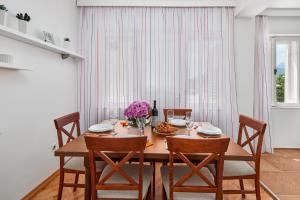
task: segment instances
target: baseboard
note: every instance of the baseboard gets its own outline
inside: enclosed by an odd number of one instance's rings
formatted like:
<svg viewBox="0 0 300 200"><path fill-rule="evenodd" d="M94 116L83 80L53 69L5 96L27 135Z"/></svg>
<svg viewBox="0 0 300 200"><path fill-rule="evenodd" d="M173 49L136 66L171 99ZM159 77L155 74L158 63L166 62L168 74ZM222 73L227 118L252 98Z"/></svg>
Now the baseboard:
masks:
<svg viewBox="0 0 300 200"><path fill-rule="evenodd" d="M20 199L23 200L29 200L31 199L44 188L59 175L59 170L56 171L51 175L47 178L41 183L37 186L31 191L22 198Z"/></svg>
<svg viewBox="0 0 300 200"><path fill-rule="evenodd" d="M274 148L274 150L300 150L300 147L276 147L278 148Z"/></svg>

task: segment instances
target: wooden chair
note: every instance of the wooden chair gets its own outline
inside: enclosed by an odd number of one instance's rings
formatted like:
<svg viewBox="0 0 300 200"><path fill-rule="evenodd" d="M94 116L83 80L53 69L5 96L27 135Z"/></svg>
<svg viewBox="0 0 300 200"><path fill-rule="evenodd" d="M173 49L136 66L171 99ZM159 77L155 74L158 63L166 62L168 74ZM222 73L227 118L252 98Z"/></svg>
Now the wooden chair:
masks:
<svg viewBox="0 0 300 200"><path fill-rule="evenodd" d="M240 190L223 190L224 194L242 194L242 197L245 198L245 194L250 193L256 193L256 199L261 200L260 189L260 162L262 150L263 140L266 127L266 123L262 122L246 116L240 115L239 121L240 123L238 137L238 144L242 147L248 146L253 156L254 168L251 167L247 162L243 161L225 161L224 166L224 180L239 180L240 186ZM244 188L243 179L254 179L255 183L255 190L245 190ZM214 166L210 165L209 168L213 174L216 174ZM252 136L249 135L248 128L253 128L254 132ZM252 143L256 138L256 150ZM243 143L243 131L245 136L245 140Z"/></svg>
<svg viewBox="0 0 300 200"><path fill-rule="evenodd" d="M167 113L169 110L173 110L174 112L174 116L180 116L185 117L186 113L188 112L192 112L192 109L173 109L167 108L163 110L165 119L165 122L167 122Z"/></svg>
<svg viewBox="0 0 300 200"><path fill-rule="evenodd" d="M92 200L101 199L109 200L110 199L137 199L139 200L152 198L151 189L151 183L153 172L152 166L143 164L144 160L144 150L146 145L147 137L143 136L123 138L101 137L91 135L89 136L85 136L86 145L89 151L89 159L91 175L92 196ZM99 181L95 175L95 157L99 157L102 159L108 164L104 169ZM124 155L123 159L117 163L112 160L104 153L108 151L120 152L121 155ZM126 163L137 154L139 155L139 164L134 164Z"/></svg>
<svg viewBox="0 0 300 200"><path fill-rule="evenodd" d="M162 166L161 170L163 185L163 189L164 199L177 200L186 199L184 200L205 199L222 199L222 176L224 159L224 155L227 150L230 138L195 139L175 137L167 137L168 150L170 151L169 158L169 166ZM191 161L188 158L185 154L190 154L193 153L207 153L207 157L202 161L196 165ZM215 161L216 160L218 168L217 169L218 174L214 181L213 176L205 166L210 163ZM183 161L186 165L179 164L174 166L174 158L175 156Z"/></svg>
<svg viewBox="0 0 300 200"><path fill-rule="evenodd" d="M76 191L77 187L82 188L84 188L84 184L78 184L79 175L81 174L85 174L84 160L83 159L85 158L76 157L72 157L67 159L63 156L60 156L60 172L59 189L57 199L60 200L62 196L63 187L73 187L73 191ZM55 126L57 130L58 142L59 147L61 147L65 144L68 143L73 140L80 135L80 130L79 115L78 111L59 118L54 120ZM75 179L74 183L65 183L64 180L64 174L66 173L70 173L75 174ZM104 168L105 164L104 162L97 162L97 173L101 173L102 169ZM69 131L66 128L69 124L71 127ZM66 140L66 142L64 142L64 137Z"/></svg>

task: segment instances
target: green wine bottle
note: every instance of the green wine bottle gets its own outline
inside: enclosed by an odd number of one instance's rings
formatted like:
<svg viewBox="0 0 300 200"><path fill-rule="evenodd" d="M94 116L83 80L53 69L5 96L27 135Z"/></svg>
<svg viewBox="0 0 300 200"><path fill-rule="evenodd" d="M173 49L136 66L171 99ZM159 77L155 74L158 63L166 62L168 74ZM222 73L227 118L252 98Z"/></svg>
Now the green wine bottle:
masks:
<svg viewBox="0 0 300 200"><path fill-rule="evenodd" d="M153 105L152 112L152 116L151 127L154 128L157 126L158 120L158 110L156 106L156 100L154 100Z"/></svg>

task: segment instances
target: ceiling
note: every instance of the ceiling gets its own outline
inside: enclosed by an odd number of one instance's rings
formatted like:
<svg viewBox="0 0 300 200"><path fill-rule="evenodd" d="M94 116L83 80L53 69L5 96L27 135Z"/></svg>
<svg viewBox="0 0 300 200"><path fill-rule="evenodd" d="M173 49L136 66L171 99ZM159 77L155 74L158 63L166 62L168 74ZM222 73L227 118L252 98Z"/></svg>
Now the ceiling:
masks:
<svg viewBox="0 0 300 200"><path fill-rule="evenodd" d="M267 14L274 15L276 14L281 15L296 16L300 16L299 12L300 6L300 1L298 0L237 0L236 11L236 16L239 17L253 17L260 14Z"/></svg>
<svg viewBox="0 0 300 200"><path fill-rule="evenodd" d="M235 13L236 17L253 17L260 14L268 14L273 15L281 13L281 8L283 11L283 15L293 15L300 16L300 0L77 0L77 6L134 6L165 7L235 7ZM293 10L292 12L289 12L289 8Z"/></svg>

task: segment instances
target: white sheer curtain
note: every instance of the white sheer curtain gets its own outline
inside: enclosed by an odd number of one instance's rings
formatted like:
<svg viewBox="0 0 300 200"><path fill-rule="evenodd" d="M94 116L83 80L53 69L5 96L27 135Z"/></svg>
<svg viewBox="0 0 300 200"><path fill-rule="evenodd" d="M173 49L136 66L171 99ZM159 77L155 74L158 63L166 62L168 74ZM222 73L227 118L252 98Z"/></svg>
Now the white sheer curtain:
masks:
<svg viewBox="0 0 300 200"><path fill-rule="evenodd" d="M193 108L194 121L208 121L219 127L226 133L231 136L237 132L237 114L234 59L234 10L230 8L124 8L97 7L99 8L81 8L80 21L80 46L81 52L87 58L79 65L79 106L82 122L85 128L99 121L110 118L111 114L116 113L122 119L124 108L134 100L146 100L150 102L157 100L161 120L163 115L162 109L166 107L177 108Z"/></svg>
<svg viewBox="0 0 300 200"><path fill-rule="evenodd" d="M254 118L261 120L267 123L267 128L265 134L263 149L264 152L271 152L273 151L272 147L270 127L270 123L271 97L272 97L271 90L271 73L270 54L270 50L268 30L268 18L265 16L257 16L255 20L255 55L254 78Z"/></svg>

